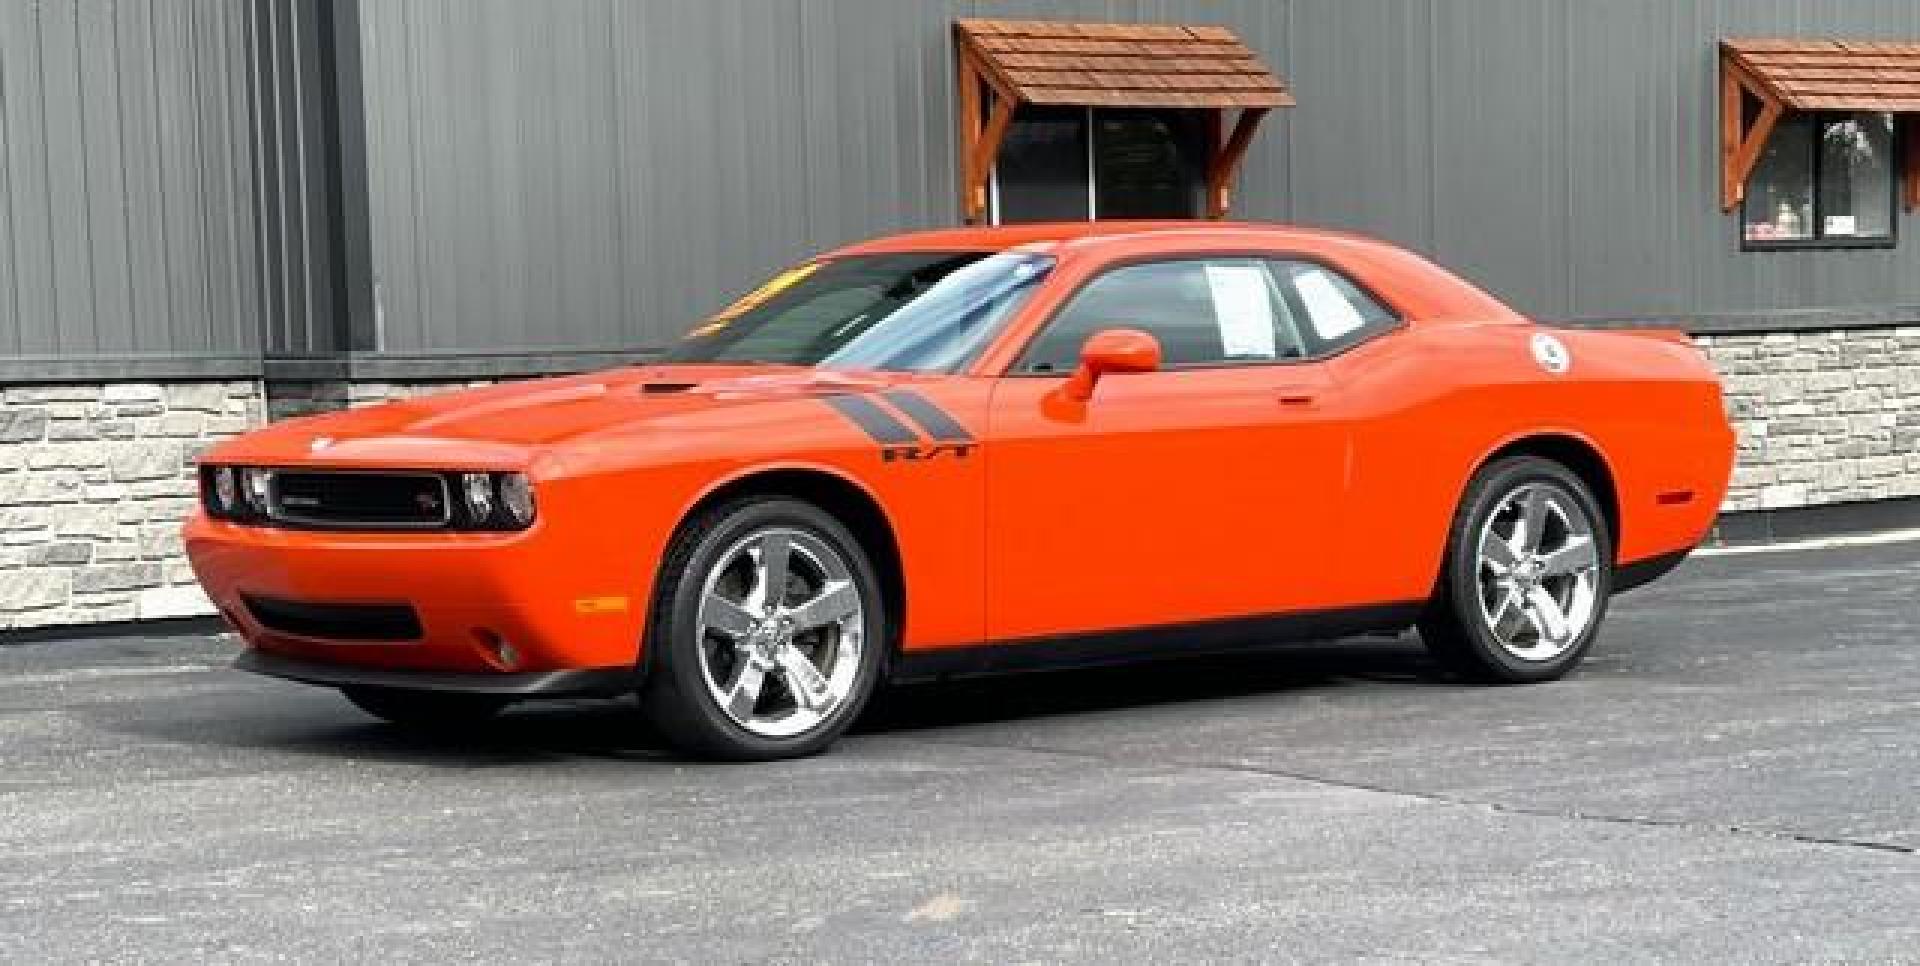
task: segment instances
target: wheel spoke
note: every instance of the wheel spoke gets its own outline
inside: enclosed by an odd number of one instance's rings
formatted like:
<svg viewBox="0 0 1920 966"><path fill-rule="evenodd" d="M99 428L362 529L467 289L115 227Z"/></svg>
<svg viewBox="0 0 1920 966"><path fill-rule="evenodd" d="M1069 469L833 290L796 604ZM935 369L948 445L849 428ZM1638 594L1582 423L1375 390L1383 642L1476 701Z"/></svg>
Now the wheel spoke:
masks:
<svg viewBox="0 0 1920 966"><path fill-rule="evenodd" d="M1568 638L1570 631L1567 618L1557 599L1543 587L1536 586L1528 595L1528 615L1543 641L1557 645L1562 643Z"/></svg>
<svg viewBox="0 0 1920 966"><path fill-rule="evenodd" d="M852 616L858 612L860 604L858 592L851 580L829 581L818 595L795 608L789 613L796 631L806 631L825 626Z"/></svg>
<svg viewBox="0 0 1920 966"><path fill-rule="evenodd" d="M797 703L807 710L819 710L829 697L828 682L809 658L797 648L787 645L778 652L776 661Z"/></svg>
<svg viewBox="0 0 1920 966"><path fill-rule="evenodd" d="M1522 596L1515 588L1508 587L1504 589L1500 604L1491 612L1489 625L1495 635L1503 642L1510 642L1515 634L1527 621Z"/></svg>
<svg viewBox="0 0 1920 966"><path fill-rule="evenodd" d="M1538 485L1527 489L1521 499L1521 518L1513 540L1516 549L1524 553L1537 553L1541 546L1548 514L1548 498L1546 490Z"/></svg>
<svg viewBox="0 0 1920 966"><path fill-rule="evenodd" d="M1591 536L1570 536L1563 547L1543 556L1543 574L1550 576L1566 576L1587 570L1597 565L1597 555Z"/></svg>
<svg viewBox="0 0 1920 966"><path fill-rule="evenodd" d="M775 613L783 602L788 578L791 549L789 537L784 533L774 532L763 537L758 548L756 576L757 584L756 593L765 613Z"/></svg>
<svg viewBox="0 0 1920 966"><path fill-rule="evenodd" d="M744 723L750 721L764 686L765 672L762 668L750 661L743 659L736 662L735 674L726 689L726 705L730 713L735 719Z"/></svg>
<svg viewBox="0 0 1920 966"><path fill-rule="evenodd" d="M750 634L759 618L748 605L727 599L717 593L710 592L704 597L701 607L700 620L703 625L721 632L736 640L743 639Z"/></svg>
<svg viewBox="0 0 1920 966"><path fill-rule="evenodd" d="M1517 556L1512 545L1489 526L1485 531L1479 552L1481 561L1492 569L1495 575L1502 577L1506 576L1517 562Z"/></svg>

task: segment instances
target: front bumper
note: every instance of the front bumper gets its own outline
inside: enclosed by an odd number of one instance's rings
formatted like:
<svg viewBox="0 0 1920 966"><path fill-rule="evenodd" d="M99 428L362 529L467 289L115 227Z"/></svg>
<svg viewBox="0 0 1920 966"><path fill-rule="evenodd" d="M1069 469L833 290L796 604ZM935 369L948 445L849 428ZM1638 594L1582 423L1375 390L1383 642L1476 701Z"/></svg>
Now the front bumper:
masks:
<svg viewBox="0 0 1920 966"><path fill-rule="evenodd" d="M522 698L591 697L612 697L632 691L638 682L632 666L511 673L475 673L395 670L304 661L259 650L249 650L233 662L236 669L304 683L335 687L372 687L475 694Z"/></svg>
<svg viewBox="0 0 1920 966"><path fill-rule="evenodd" d="M355 533L285 530L227 523L196 514L183 531L187 555L203 587L230 624L259 654L326 668L514 676L584 669L631 668L637 664L655 555L649 548L537 524L532 530L509 533ZM405 614L405 634L353 633L291 619L306 614L379 614L386 611ZM277 614L255 609L262 601L274 602Z"/></svg>

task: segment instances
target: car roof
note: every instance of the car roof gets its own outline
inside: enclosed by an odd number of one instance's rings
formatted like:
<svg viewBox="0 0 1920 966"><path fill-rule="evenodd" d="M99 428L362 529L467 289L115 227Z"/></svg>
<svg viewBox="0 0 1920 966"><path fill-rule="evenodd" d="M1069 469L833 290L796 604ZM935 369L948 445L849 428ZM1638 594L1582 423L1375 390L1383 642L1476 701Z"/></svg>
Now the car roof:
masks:
<svg viewBox="0 0 1920 966"><path fill-rule="evenodd" d="M1387 243L1353 233L1268 223L1178 220L1157 221L1096 221L1056 222L927 230L887 236L849 245L830 253L828 257L899 252L936 251L1001 251L1025 247L1122 247L1131 241L1164 240L1174 236L1190 239L1196 247L1245 244L1274 245L1311 250L1328 246L1357 247L1389 247Z"/></svg>
<svg viewBox="0 0 1920 966"><path fill-rule="evenodd" d="M888 253L1032 250L1067 258L1084 256L1103 261L1149 252L1157 254L1242 250L1271 250L1322 258L1353 271L1360 270L1375 295L1383 297L1402 317L1415 322L1523 322L1525 318L1478 287L1417 254L1391 242L1352 232L1267 223L1186 220L1067 222L931 230L894 235L853 244L826 254L827 258Z"/></svg>

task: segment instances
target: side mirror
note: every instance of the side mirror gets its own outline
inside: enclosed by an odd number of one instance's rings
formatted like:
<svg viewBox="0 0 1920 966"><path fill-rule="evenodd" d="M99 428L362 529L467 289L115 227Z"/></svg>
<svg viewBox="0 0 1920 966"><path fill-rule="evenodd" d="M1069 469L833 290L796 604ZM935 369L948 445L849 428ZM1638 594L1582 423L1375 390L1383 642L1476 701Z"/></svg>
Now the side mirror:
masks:
<svg viewBox="0 0 1920 966"><path fill-rule="evenodd" d="M1158 369L1161 362L1161 347L1153 335L1134 329L1117 328L1098 331L1088 338L1082 349L1079 364L1061 391L1069 399L1079 402L1090 401L1096 382L1106 374L1151 372Z"/></svg>

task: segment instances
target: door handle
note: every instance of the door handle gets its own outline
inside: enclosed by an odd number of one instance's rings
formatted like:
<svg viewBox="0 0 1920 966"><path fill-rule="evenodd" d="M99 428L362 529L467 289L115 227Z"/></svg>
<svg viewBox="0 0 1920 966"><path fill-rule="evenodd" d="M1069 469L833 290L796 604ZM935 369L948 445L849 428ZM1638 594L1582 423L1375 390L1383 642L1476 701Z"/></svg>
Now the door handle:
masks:
<svg viewBox="0 0 1920 966"><path fill-rule="evenodd" d="M1306 389L1282 389L1278 395L1278 401L1282 406L1298 407L1311 406L1316 400L1316 395L1313 391Z"/></svg>

